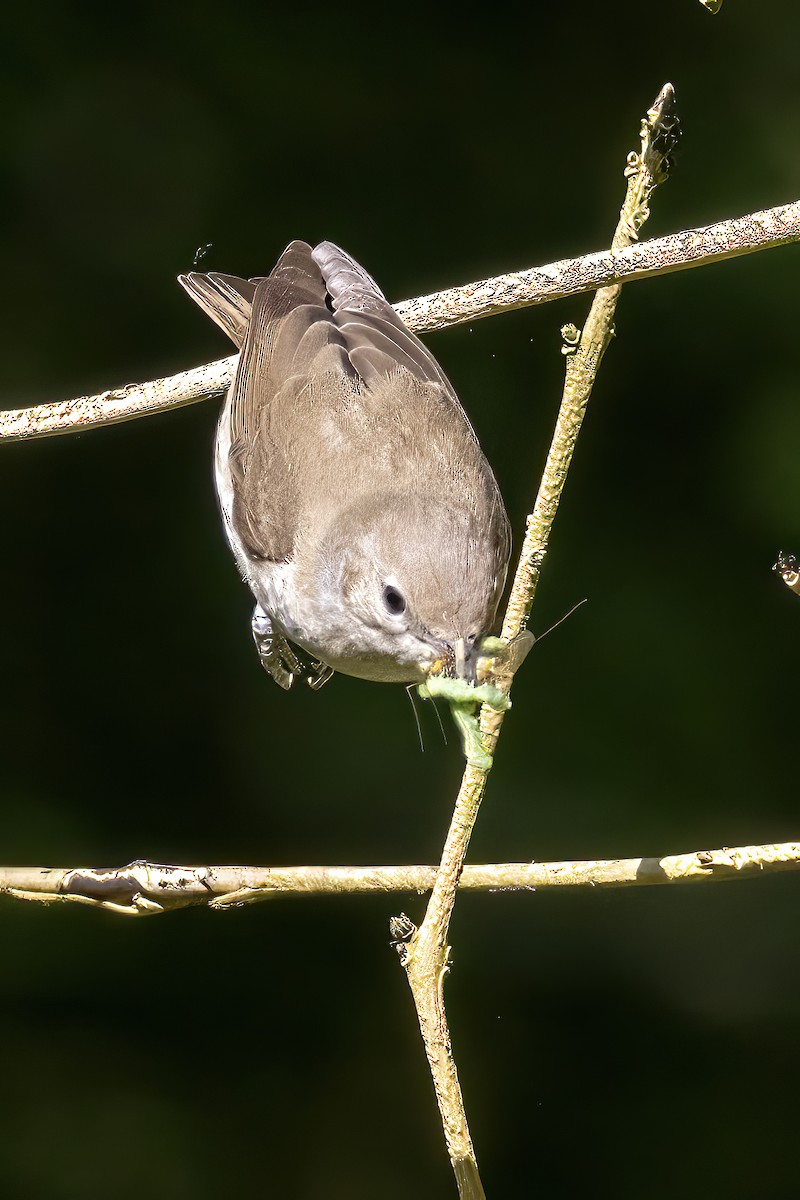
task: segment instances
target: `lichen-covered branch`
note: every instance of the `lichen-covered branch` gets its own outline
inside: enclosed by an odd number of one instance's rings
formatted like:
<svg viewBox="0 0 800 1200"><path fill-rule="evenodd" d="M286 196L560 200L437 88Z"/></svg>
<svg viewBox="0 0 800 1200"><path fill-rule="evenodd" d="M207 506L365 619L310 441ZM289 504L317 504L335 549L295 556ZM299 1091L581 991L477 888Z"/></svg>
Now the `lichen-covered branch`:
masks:
<svg viewBox="0 0 800 1200"><path fill-rule="evenodd" d="M45 903L74 902L133 916L156 915L192 906L226 910L284 895L421 894L431 889L438 869L430 865L350 867L177 866L138 861L119 868L78 868L0 867L0 896ZM612 888L723 881L800 869L800 842L704 850L661 857L539 863L505 863L465 866L458 882L458 890L494 893L582 887Z"/></svg>
<svg viewBox="0 0 800 1200"><path fill-rule="evenodd" d="M169 377L142 384L131 384L95 395L17 410L0 411L0 440L18 441L83 431L89 428L114 424L192 404L211 396L224 394L232 382L238 354Z"/></svg>
<svg viewBox="0 0 800 1200"><path fill-rule="evenodd" d="M717 262L800 240L800 200L786 205L672 235L475 282L396 304L396 311L415 332L425 332L614 285ZM236 364L235 355L161 380L118 388L96 395L23 409L0 411L0 440L14 441L79 431L144 416L193 403L228 390Z"/></svg>
<svg viewBox="0 0 800 1200"><path fill-rule="evenodd" d="M800 200L784 205L694 229L688 229L660 238L592 253L588 255L467 284L397 304L396 311L409 326L419 332L427 332L596 290L600 287L626 283L705 265L800 241Z"/></svg>
<svg viewBox="0 0 800 1200"><path fill-rule="evenodd" d="M600 364L614 333L614 317L622 285L615 284L597 291L582 333L570 324L563 327L566 374L563 396L545 468L533 511L527 521L525 537L503 625L502 636L508 642L525 629L548 547L550 535L589 400ZM671 85L667 83L643 121L641 151L630 154L627 168L628 188L612 243L612 253L636 241L639 231L649 215L648 203L654 188L668 177L669 159L677 141L676 124L672 115L674 93ZM498 715L484 709L488 732L499 727Z"/></svg>
<svg viewBox="0 0 800 1200"><path fill-rule="evenodd" d="M393 933L412 993L442 1121L447 1147L462 1199L479 1200L484 1196L452 1050L444 1003L444 981L449 968L448 930L458 885L504 715L502 705L482 705L480 723L485 761L472 754L468 759L440 863L423 922L418 929L403 915L392 922ZM614 312L621 287L617 284L597 291L582 335L571 329L564 391L552 443L520 556L503 625L502 638L509 643L524 632L565 480L597 370L612 336ZM612 245L613 254L635 241L649 213L648 202L654 188L667 177L670 155L677 139L677 124L672 113L675 92L667 83L641 125L641 151L630 153L625 171L629 183ZM501 690L510 689L512 670L496 678Z"/></svg>

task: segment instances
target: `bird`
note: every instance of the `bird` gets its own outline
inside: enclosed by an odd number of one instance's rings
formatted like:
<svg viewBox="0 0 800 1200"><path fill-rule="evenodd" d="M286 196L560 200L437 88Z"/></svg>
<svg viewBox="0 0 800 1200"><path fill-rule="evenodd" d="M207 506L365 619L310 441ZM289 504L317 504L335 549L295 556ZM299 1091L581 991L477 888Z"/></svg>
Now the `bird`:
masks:
<svg viewBox="0 0 800 1200"><path fill-rule="evenodd" d="M268 275L245 279L215 272L180 275L178 281L241 351L218 424L214 455L215 484L225 532L239 570L256 600L251 629L263 667L286 690L300 676L317 689L336 672L371 681L419 684L434 672L473 682L482 640L492 632L511 553L510 524L496 480L455 392L433 355L400 319L372 278L352 257L328 240L314 246L293 240Z"/></svg>

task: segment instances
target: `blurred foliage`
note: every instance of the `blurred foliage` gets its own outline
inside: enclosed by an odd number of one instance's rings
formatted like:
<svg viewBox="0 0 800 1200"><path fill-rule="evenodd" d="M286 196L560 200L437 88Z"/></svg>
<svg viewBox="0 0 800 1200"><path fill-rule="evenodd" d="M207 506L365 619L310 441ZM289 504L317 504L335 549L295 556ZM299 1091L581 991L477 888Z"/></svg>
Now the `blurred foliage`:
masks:
<svg viewBox="0 0 800 1200"><path fill-rule="evenodd" d="M623 169L644 112L667 78L675 84L684 137L672 180L655 198L647 237L786 202L800 195L799 8L728 4L717 19L691 0L662 9L649 27L637 3L418 11L228 4L54 5L6 13L0 177L4 270L3 403L13 408L155 376L229 353L225 342L175 285L199 245L212 241L208 267L251 275L265 271L292 237L335 239L364 263L392 299L607 246L624 192ZM800 837L792 773L796 747L800 604L769 572L778 547L800 550L800 414L794 320L799 251L792 247L626 289L557 524L533 625L540 633L585 595L590 601L533 652L519 680L471 853L472 861L649 854ZM249 639L250 600L222 542L209 475L216 404L78 436L2 448L3 862L100 865L144 857L173 862L382 863L436 859L461 766L454 737L445 748L428 710L422 757L404 690L336 678L321 694L283 694L261 673ZM5 964L0 992L5 1107L0 1184L5 1195L66 1200L101 1185L130 1200L148 1186L179 1200L248 1193L303 1198L441 1196L453 1190L407 988L388 945L387 917L421 899L286 900L225 916L193 911L140 924L89 911L1 905ZM449 1007L468 1109L489 1196L564 1190L628 1197L684 1197L793 1195L794 1079L800 1067L800 965L796 878L717 887L596 894L461 898L455 912ZM583 320L586 297L430 336L495 465L519 538L549 437L562 379L559 325Z"/></svg>

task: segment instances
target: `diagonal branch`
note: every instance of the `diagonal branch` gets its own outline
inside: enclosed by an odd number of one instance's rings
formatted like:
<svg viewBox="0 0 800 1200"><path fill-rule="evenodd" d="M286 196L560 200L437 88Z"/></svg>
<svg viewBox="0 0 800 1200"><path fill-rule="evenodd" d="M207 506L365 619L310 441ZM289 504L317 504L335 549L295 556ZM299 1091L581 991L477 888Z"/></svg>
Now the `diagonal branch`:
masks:
<svg viewBox="0 0 800 1200"><path fill-rule="evenodd" d="M624 245L613 245L610 249L468 284L397 304L396 311L407 324L418 332L426 332L595 290L600 287L626 283L706 265L800 241L800 200L795 202L695 229L689 229L656 239Z"/></svg>
<svg viewBox="0 0 800 1200"><path fill-rule="evenodd" d="M68 868L0 867L0 896L45 903L75 902L131 916L155 915L191 906L228 910L283 895L407 894L430 891L438 868L429 865L357 867L176 866L138 860L120 868ZM608 888L725 881L752 876L762 878L779 871L800 870L800 842L706 850L661 857L539 863L506 863L465 866L458 882L458 890L496 893L585 887Z"/></svg>
<svg viewBox="0 0 800 1200"><path fill-rule="evenodd" d="M405 915L394 919L391 927L412 993L442 1121L447 1148L462 1200L481 1200L484 1196L455 1064L444 1005L443 984L449 968L449 925L458 886L505 711L482 705L480 726L486 753L484 764L469 756L442 856L422 925L417 930ZM553 438L514 579L501 635L508 643L525 631L553 524L586 408L603 355L613 336L613 318L622 286L615 284L596 292L583 332L565 326L566 380ZM677 142L677 125L672 113L674 91L667 83L641 125L641 151L630 153L625 173L629 181L611 249L612 255L634 242L649 214L648 201L655 187L668 177L669 155ZM508 692L513 668L508 668L497 684Z"/></svg>
<svg viewBox="0 0 800 1200"><path fill-rule="evenodd" d="M394 307L408 326L417 332L425 332L614 285L707 264L800 241L800 200L789 204L641 243L636 243L456 287L438 293L401 302ZM0 440L14 441L79 431L189 405L226 391L232 381L237 355L160 380L118 388L96 395L23 409L0 411Z"/></svg>

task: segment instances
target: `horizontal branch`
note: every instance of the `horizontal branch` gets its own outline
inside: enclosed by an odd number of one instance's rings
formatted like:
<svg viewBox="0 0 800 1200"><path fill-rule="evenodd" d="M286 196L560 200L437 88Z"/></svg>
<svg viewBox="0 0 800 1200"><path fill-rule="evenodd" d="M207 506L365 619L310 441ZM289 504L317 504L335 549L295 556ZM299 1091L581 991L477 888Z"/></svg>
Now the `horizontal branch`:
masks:
<svg viewBox="0 0 800 1200"><path fill-rule="evenodd" d="M0 411L0 440L18 441L82 431L86 429L118 423L189 405L215 395L222 395L230 386L239 355L234 356L144 384L131 384L94 395L17 410Z"/></svg>
<svg viewBox="0 0 800 1200"><path fill-rule="evenodd" d="M69 901L93 905L129 915L145 916L196 904L223 910L285 894L423 893L431 889L438 869L433 866L330 867L167 866L139 860L119 869L0 867L0 896L44 902ZM728 880L800 868L800 843L780 844L706 850L662 857L540 863L511 863L465 866L459 884L459 890L497 892L579 887L618 887Z"/></svg>
<svg viewBox="0 0 800 1200"><path fill-rule="evenodd" d="M425 332L622 283L712 263L800 240L800 200L789 204L701 228L684 231L617 250L608 250L469 284L396 304L396 311L413 331ZM119 422L186 405L225 391L233 378L237 355L160 380L119 388L96 395L18 410L0 411L0 440L17 440L61 434Z"/></svg>
<svg viewBox="0 0 800 1200"><path fill-rule="evenodd" d="M618 250L611 249L462 286L398 304L395 308L398 314L413 330L425 332L614 285L674 272L783 245L800 240L800 200L783 206L754 213L701 228L685 230L662 238L639 242Z"/></svg>

